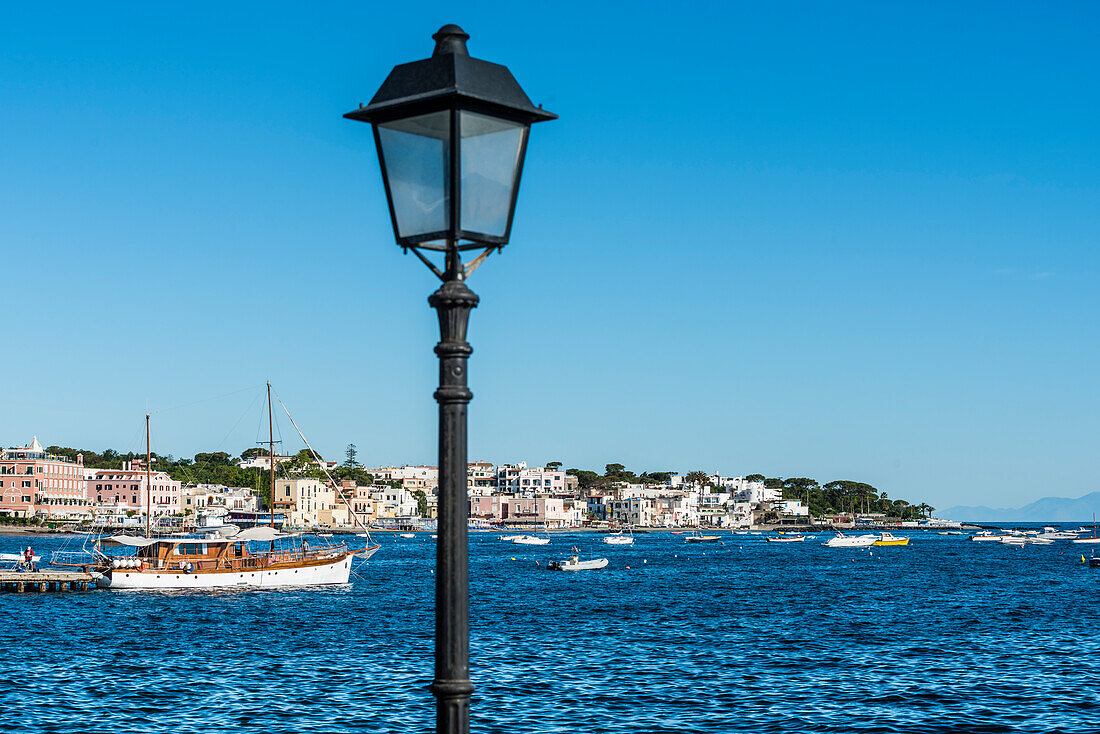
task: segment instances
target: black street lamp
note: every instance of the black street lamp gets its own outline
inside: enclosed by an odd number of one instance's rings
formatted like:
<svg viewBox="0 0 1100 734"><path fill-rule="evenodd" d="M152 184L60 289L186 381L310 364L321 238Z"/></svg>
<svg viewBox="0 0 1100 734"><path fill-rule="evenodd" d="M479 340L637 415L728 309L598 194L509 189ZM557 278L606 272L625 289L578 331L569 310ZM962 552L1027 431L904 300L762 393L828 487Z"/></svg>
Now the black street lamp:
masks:
<svg viewBox="0 0 1100 734"><path fill-rule="evenodd" d="M431 688L437 703L437 733L466 734L469 730L469 699L473 689L469 676L468 641L467 452L467 406L473 396L467 386L466 364L472 349L466 340L469 314L479 300L464 282L494 249L500 250L509 239L530 125L557 117L533 105L505 66L469 57L465 43L469 36L456 25L446 25L433 35L436 45L431 58L395 66L369 104L343 116L372 124L397 245L416 254L444 283L427 300L438 311L441 339L435 348L440 364L440 383L434 397L439 404L439 506L436 585L435 677ZM422 251L444 252L444 268L437 267ZM482 250L469 264L462 264L463 251Z"/></svg>

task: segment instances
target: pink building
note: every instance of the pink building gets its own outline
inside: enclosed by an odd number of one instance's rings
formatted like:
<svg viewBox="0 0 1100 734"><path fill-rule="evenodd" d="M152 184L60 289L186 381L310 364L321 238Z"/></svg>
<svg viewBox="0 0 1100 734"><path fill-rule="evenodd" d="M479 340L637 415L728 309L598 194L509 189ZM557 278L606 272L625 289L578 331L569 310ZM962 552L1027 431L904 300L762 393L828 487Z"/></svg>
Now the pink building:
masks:
<svg viewBox="0 0 1100 734"><path fill-rule="evenodd" d="M75 461L66 457L48 454L35 437L28 446L6 449L0 453L0 515L11 517L61 517L86 513L87 499L83 474L82 456L78 455Z"/></svg>
<svg viewBox="0 0 1100 734"><path fill-rule="evenodd" d="M493 524L504 524L510 527L525 527L531 529L538 527L563 527L571 523L570 518L565 511L563 499L546 497L530 498L510 496L493 495L491 496L472 496L469 500L469 517L485 520Z"/></svg>
<svg viewBox="0 0 1100 734"><path fill-rule="evenodd" d="M87 493L89 501L101 507L121 512L133 511L144 515L147 506L146 489L146 474L143 461L124 462L123 469L96 469L88 476ZM152 516L177 514L181 512L181 483L162 471L151 471L149 479L151 512Z"/></svg>

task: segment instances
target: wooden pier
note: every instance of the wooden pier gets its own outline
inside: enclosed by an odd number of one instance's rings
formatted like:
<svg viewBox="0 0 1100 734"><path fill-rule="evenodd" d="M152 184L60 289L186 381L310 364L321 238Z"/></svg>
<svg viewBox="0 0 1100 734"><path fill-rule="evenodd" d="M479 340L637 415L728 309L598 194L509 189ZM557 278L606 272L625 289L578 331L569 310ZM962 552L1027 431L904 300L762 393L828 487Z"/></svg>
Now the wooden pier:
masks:
<svg viewBox="0 0 1100 734"><path fill-rule="evenodd" d="M0 592L55 591L85 591L94 587L94 577L90 574L81 572L65 571L50 571L28 572L0 571Z"/></svg>

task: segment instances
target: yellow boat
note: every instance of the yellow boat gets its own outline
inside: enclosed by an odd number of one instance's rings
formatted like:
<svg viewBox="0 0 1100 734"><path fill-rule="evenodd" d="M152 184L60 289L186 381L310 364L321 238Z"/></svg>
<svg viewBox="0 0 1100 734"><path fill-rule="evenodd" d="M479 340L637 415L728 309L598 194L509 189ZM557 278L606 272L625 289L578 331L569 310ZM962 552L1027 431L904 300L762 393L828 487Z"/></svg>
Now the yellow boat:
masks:
<svg viewBox="0 0 1100 734"><path fill-rule="evenodd" d="M873 545L878 546L905 546L909 544L910 538L906 537L893 536L892 534L886 532L882 532L878 540L875 541Z"/></svg>

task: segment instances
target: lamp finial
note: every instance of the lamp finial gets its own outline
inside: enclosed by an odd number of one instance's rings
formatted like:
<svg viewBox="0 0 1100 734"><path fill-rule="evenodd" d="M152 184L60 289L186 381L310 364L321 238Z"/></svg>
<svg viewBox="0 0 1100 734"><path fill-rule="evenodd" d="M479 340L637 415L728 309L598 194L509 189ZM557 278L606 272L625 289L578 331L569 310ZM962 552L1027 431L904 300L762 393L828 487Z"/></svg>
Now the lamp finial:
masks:
<svg viewBox="0 0 1100 734"><path fill-rule="evenodd" d="M432 56L437 56L449 54L467 56L466 41L469 37L457 24L447 24L431 37L436 41L436 46Z"/></svg>

